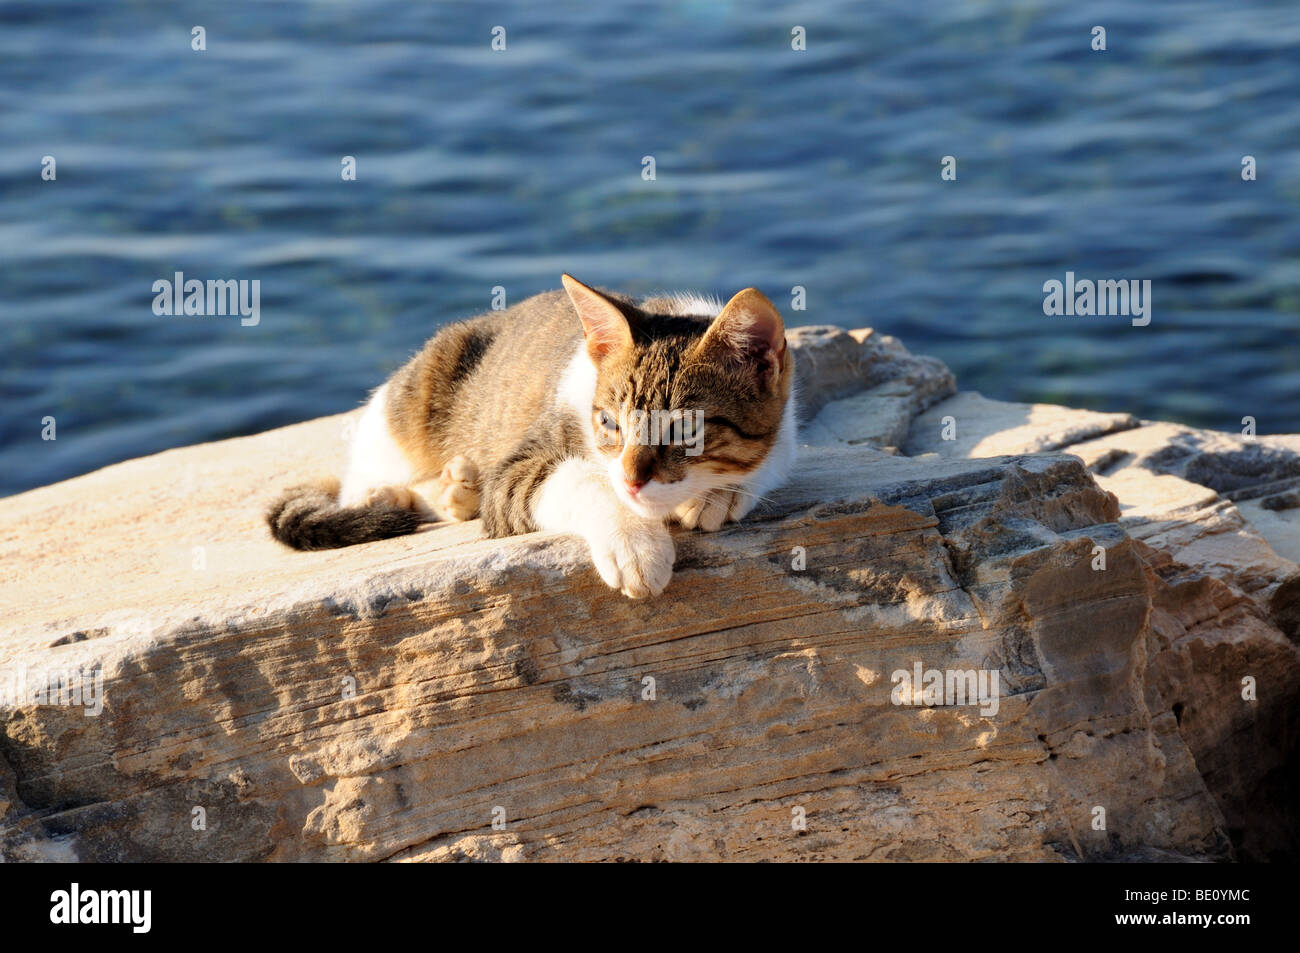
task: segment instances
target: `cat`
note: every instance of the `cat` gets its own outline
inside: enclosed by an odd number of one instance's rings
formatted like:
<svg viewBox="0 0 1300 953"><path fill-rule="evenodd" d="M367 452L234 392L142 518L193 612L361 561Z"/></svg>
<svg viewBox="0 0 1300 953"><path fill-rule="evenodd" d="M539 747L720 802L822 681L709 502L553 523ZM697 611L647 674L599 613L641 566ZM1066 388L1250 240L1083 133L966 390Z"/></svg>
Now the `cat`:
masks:
<svg viewBox="0 0 1300 953"><path fill-rule="evenodd" d="M565 273L562 290L539 294L507 309L447 325L370 397L357 427L345 477L290 489L266 513L274 539L299 550L328 549L407 534L426 521L482 519L488 537L542 531L577 535L586 541L595 569L606 584L633 599L660 595L670 580L676 553L667 523L710 532L742 517L790 475L796 448L794 362L780 314L759 290L747 287L722 307L716 299L679 295L640 300L587 286Z"/></svg>

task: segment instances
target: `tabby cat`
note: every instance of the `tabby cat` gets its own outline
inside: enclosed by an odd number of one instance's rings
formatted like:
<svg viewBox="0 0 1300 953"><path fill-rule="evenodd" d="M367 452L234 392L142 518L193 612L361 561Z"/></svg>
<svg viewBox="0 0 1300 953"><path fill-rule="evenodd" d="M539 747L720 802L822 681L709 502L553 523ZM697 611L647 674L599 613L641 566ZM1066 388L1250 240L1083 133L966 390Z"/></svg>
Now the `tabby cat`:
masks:
<svg viewBox="0 0 1300 953"><path fill-rule="evenodd" d="M565 274L564 290L539 294L515 306L448 325L373 394L361 418L344 478L290 489L266 514L275 539L302 550L340 547L410 533L423 521L482 519L491 538L541 530L576 535L586 540L596 570L608 585L635 599L660 594L670 579L676 552L666 523L712 531L743 516L789 474L796 447L793 354L787 349L783 321L770 301L753 287L740 292L727 303L683 295L639 300L589 287Z"/></svg>

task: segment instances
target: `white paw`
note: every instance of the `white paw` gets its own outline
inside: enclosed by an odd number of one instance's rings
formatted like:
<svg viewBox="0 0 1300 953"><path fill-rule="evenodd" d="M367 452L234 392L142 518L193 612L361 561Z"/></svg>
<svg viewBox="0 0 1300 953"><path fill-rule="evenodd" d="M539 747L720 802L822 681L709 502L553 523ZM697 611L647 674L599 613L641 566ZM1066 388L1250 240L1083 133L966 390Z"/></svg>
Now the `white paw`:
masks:
<svg viewBox="0 0 1300 953"><path fill-rule="evenodd" d="M588 540L595 568L606 584L634 600L659 595L670 581L675 557L675 549L671 536L665 527L658 521L626 520L616 528L601 536Z"/></svg>
<svg viewBox="0 0 1300 953"><path fill-rule="evenodd" d="M386 485L372 488L368 490L363 500L363 506L367 507L384 506L392 506L404 509L416 509L418 504L415 496L408 487L395 485Z"/></svg>
<svg viewBox="0 0 1300 953"><path fill-rule="evenodd" d="M752 509L751 497L736 491L723 489L714 491L680 505L674 512L674 516L685 529L699 529L706 532L714 532L721 528L726 521L738 521Z"/></svg>
<svg viewBox="0 0 1300 953"><path fill-rule="evenodd" d="M457 521L473 520L478 514L480 506L479 476L477 467L465 456L456 456L445 465L436 483L433 509L442 518Z"/></svg>
<svg viewBox="0 0 1300 953"><path fill-rule="evenodd" d="M758 498L752 493L747 491L735 491L732 495L732 499L729 506L727 519L732 522L740 522L755 506Z"/></svg>

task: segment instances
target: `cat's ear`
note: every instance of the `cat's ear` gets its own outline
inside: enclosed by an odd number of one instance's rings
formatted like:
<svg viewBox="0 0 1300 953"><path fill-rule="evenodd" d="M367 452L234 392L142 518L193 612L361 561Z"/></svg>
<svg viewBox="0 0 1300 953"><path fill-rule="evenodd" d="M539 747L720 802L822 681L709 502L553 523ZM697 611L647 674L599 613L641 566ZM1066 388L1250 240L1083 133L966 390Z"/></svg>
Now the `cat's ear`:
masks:
<svg viewBox="0 0 1300 953"><path fill-rule="evenodd" d="M776 308L763 293L752 287L737 292L713 321L699 345L701 352L713 359L727 360L753 369L764 386L773 386L781 377L787 357L784 324Z"/></svg>
<svg viewBox="0 0 1300 953"><path fill-rule="evenodd" d="M562 275L562 283L583 325L588 351L593 360L597 360L617 350L630 346L633 340L632 329L627 316L618 304L606 296L582 283L566 273Z"/></svg>

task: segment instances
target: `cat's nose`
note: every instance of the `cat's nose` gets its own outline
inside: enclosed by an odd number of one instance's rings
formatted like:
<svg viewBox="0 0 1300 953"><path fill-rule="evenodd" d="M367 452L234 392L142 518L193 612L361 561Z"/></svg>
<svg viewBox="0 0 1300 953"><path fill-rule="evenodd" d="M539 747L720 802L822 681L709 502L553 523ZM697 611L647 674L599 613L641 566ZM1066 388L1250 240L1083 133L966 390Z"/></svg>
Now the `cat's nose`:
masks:
<svg viewBox="0 0 1300 953"><path fill-rule="evenodd" d="M623 478L629 493L634 496L650 480L654 473L656 464L654 450L648 446L632 446L625 453L622 460Z"/></svg>

